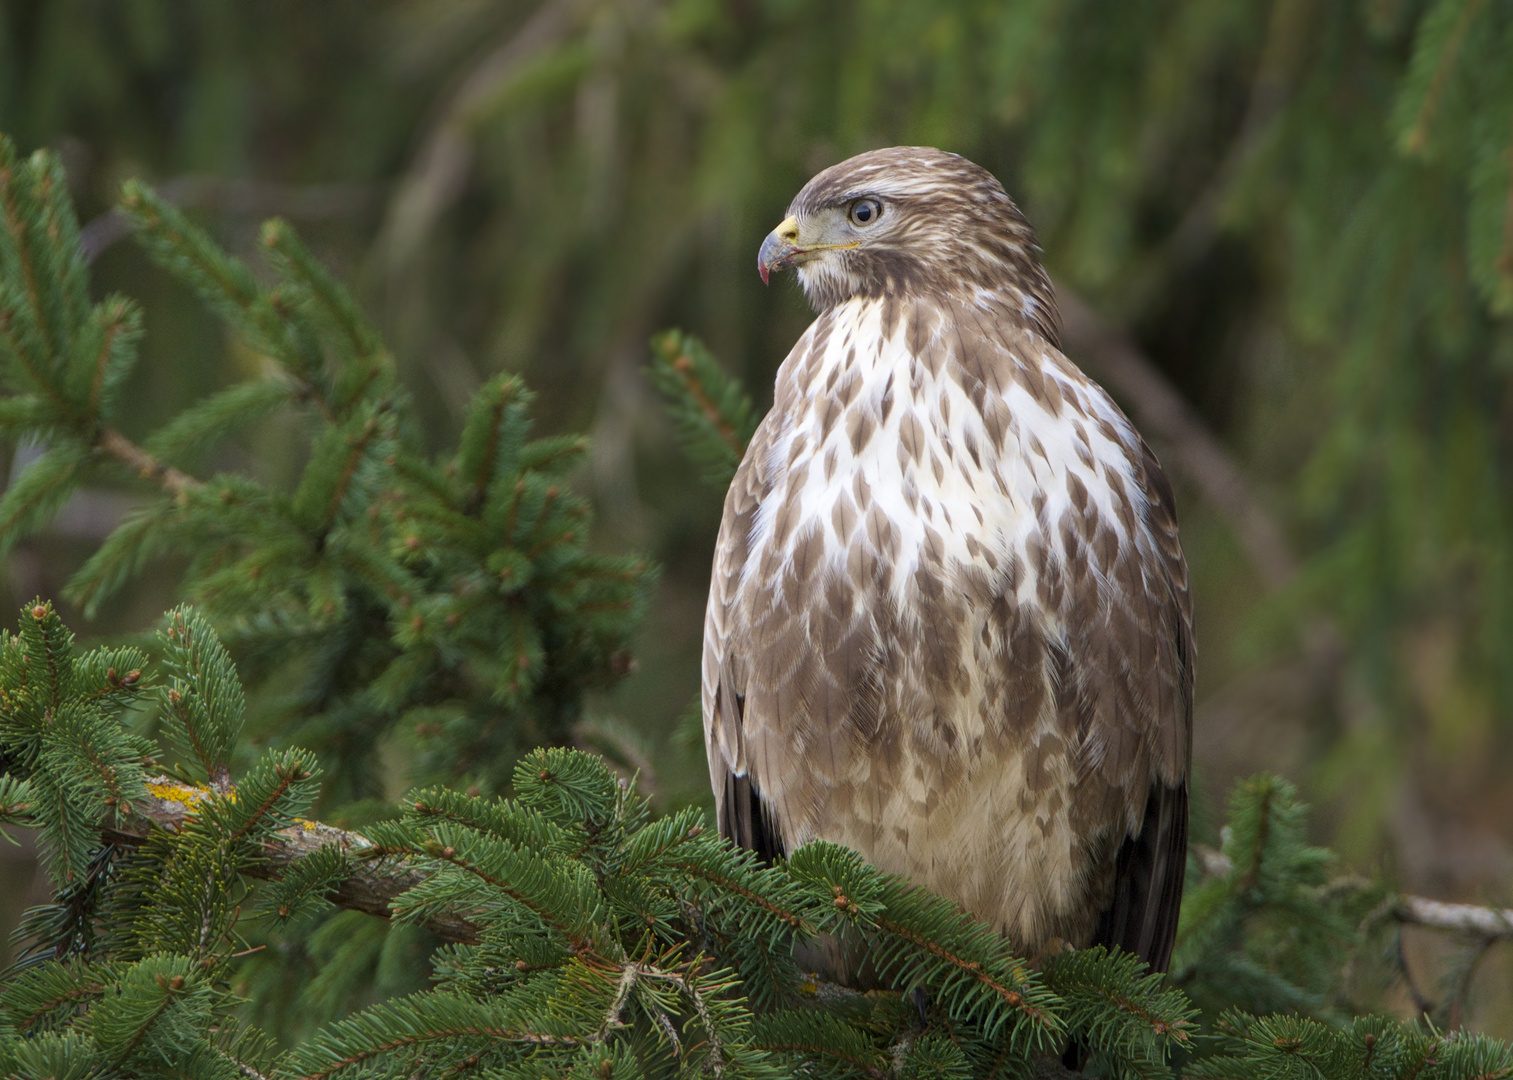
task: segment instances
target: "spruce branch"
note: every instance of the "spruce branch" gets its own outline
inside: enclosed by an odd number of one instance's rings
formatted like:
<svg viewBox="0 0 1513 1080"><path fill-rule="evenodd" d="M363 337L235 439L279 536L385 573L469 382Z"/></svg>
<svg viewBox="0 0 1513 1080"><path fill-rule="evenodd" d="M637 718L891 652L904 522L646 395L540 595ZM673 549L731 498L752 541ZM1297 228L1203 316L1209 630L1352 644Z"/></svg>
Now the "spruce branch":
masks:
<svg viewBox="0 0 1513 1080"><path fill-rule="evenodd" d="M22 972L7 984L0 994L0 1011L18 1031L26 1032L43 1025L61 1010L74 1008L102 996L108 984L115 981L117 974L113 965L93 965L78 960L64 964L50 965Z"/></svg>
<svg viewBox="0 0 1513 1080"><path fill-rule="evenodd" d="M416 865L380 856L368 837L311 820L302 820L281 828L262 841L260 858L246 866L245 873L256 878L275 881L307 860L333 848L347 857L348 873L326 898L338 907L389 919L393 916L393 901L425 880L427 873ZM104 841L125 848L135 848L151 842L157 830L178 835L192 820L203 802L214 794L208 786L196 787L161 774L146 778L148 797L133 807L133 813L99 830ZM429 916L424 924L445 941L477 942L478 927L461 915L442 913ZM371 853L367 859L353 858L353 852Z"/></svg>
<svg viewBox="0 0 1513 1080"><path fill-rule="evenodd" d="M1196 1010L1183 993L1159 975L1149 974L1136 956L1110 952L1101 946L1082 950L1067 950L1051 958L1045 969L1046 982L1061 997L1068 1028L1078 1044L1110 1061L1115 1075L1143 1076L1155 1080L1169 1075L1166 1059L1168 1049L1192 1049Z"/></svg>
<svg viewBox="0 0 1513 1080"><path fill-rule="evenodd" d="M0 773L0 825L8 824L23 825L31 823L31 810L35 795L30 785L25 780L7 773ZM15 844L16 840L0 828L0 838Z"/></svg>
<svg viewBox="0 0 1513 1080"><path fill-rule="evenodd" d="M166 627L159 635L165 646L165 660L173 674L172 683L162 689L169 739L187 756L196 760L204 774L218 790L230 785L229 759L241 729L245 704L243 691L229 655L205 619L185 605L169 613Z"/></svg>
<svg viewBox="0 0 1513 1080"><path fill-rule="evenodd" d="M123 187L120 208L128 216L149 253L167 269L194 288L205 302L217 310L233 325L256 334L271 328L268 311L259 305L261 293L246 266L224 252L204 231L193 225L183 213L168 203L140 181L128 180Z"/></svg>
<svg viewBox="0 0 1513 1080"><path fill-rule="evenodd" d="M1412 894L1398 894L1388 898L1381 909L1380 916L1402 924L1490 940L1513 938L1513 909L1443 901ZM1233 864L1223 852L1206 845L1194 845L1193 854L1204 875L1208 877L1226 877L1233 872ZM1364 889L1372 884L1364 878L1348 875L1332 879L1321 888L1327 891Z"/></svg>
<svg viewBox="0 0 1513 1080"><path fill-rule="evenodd" d="M329 1027L310 1042L297 1047L278 1070L279 1080L321 1080L374 1059L427 1044L462 1038L484 1038L534 1046L575 1047L583 1041L570 1034L546 1030L534 1030L521 1024L513 1009L495 1007L455 994L431 993L379 1005Z"/></svg>
<svg viewBox="0 0 1513 1080"><path fill-rule="evenodd" d="M836 1017L820 1011L786 1010L760 1017L754 1027L754 1043L768 1051L796 1056L801 1061L834 1059L870 1080L888 1080L891 1074L886 1059L869 1039Z"/></svg>
<svg viewBox="0 0 1513 1080"><path fill-rule="evenodd" d="M278 830L263 843L259 860L246 871L257 878L276 879L330 847L345 855L348 874L327 898L339 907L392 919L396 900L431 877L420 860L448 857L413 847L400 851L379 848L370 837L309 820L303 820ZM117 845L133 848L149 841L156 829L178 834L212 793L208 787L197 788L164 776L150 776L146 780L147 797L134 806L132 814L100 830L104 838ZM1389 916L1401 922L1449 932L1501 938L1513 935L1513 911L1444 902L1407 894L1394 898ZM877 919L880 930L897 936L985 985L1012 1007L1024 1007L1023 993L957 953L891 919ZM463 912L449 912L434 907L427 909L424 924L444 940L473 944L479 940L479 926ZM700 876L722 890L744 898L795 929L806 922L799 913L773 902L735 878L706 873ZM443 813L474 828L500 828L499 822L475 815L470 818L442 810L434 794L417 799L417 813L430 818ZM1220 853L1200 852L1202 865L1208 872L1229 874L1231 868ZM674 859L680 869L697 874L697 867L691 860ZM817 995L828 993L827 984L815 983L810 988ZM465 804L486 805L485 801L462 798ZM536 841L557 842L540 833Z"/></svg>
<svg viewBox="0 0 1513 1080"><path fill-rule="evenodd" d="M270 374L220 389L137 443L120 431L118 396L135 355L140 323L135 306L115 297L91 304L85 264L57 156L45 152L18 162L8 141L0 147L0 387L0 423L7 435L45 448L0 499L0 549L46 526L75 491L102 468L121 466L156 489L156 497L118 524L65 590L90 613L156 556L187 555L186 591L218 626L236 628L237 646L258 653L264 676L324 689L292 702L290 721L327 757L330 799L369 794L376 735L416 725L431 709L456 712L446 738L424 741L416 767L428 779L478 772L491 787L504 783L517 756L534 741L567 742L585 691L611 684L627 672L626 650L655 573L643 560L588 551L590 506L561 480L586 448L580 437L530 438L529 392L516 380L501 377L479 394L457 452L431 458L416 443L414 417L385 346L354 298L279 220L265 225L261 246L278 280L268 287L169 200L134 181L124 188L121 209L150 255L224 318L247 346L269 359ZM287 491L237 475L193 476L193 457L250 419L307 407L315 420L302 472ZM225 765L217 756L188 745L187 755L209 770Z"/></svg>
<svg viewBox="0 0 1513 1080"><path fill-rule="evenodd" d="M693 810L652 821L602 762L574 751L550 750L523 759L516 772L521 801L509 804L440 790L417 795L403 819L358 834L262 813L279 770L227 792L151 776L133 814L109 826L109 841L149 857L172 836L183 864L206 838L248 835L240 821L259 820L258 847L236 863L241 874L291 879L321 861L296 890L325 887L338 905L420 920L457 942L443 989L384 1003L321 1031L282 1060L277 1076L325 1078L379 1065L437 1071L518 1065L556 1074L583 1053L621 1053L620 1039L650 1031L681 1064L717 1075L775 1075L784 1058L821 1077L991 1075L1009 1063L1020 1072L1062 1077L1046 1027L1070 1032L1117 1076L1163 1077L1166 1047L1188 1045L1192 1008L1183 994L1128 955L1093 949L1052 957L1041 985L1021 963L1003 955L1001 940L944 902L862 864L854 855L829 845L805 845L790 863L764 869L704 833ZM810 1008L753 1015L736 972L688 938L642 931L652 891L688 888L683 895L713 919L723 903L784 897L774 908L797 907L810 925L834 931L853 925L868 932L878 970L900 985L924 985L950 1022L921 1030L906 997L865 995L829 984L806 984ZM112 1061L133 1061L195 1024L209 984L169 956L149 972L50 967L9 1000L0 996L0 1015L33 1027L76 1006L105 1010L104 1049ZM1231 1014L1224 1022L1229 1053L1188 1063L1192 1076L1250 1076L1290 1060L1309 1061L1325 1076L1340 1075L1330 1063L1364 1048L1402 1045L1409 1063L1428 1055L1488 1070L1444 1075L1498 1075L1510 1049L1487 1040L1424 1042L1401 1026L1348 1027L1342 1035L1312 1021ZM1241 881L1236 866L1262 868L1246 892L1279 895L1271 879L1311 881L1319 877L1309 858L1283 859L1300 826L1290 788L1257 780L1236 796L1237 817L1228 880ZM552 917L536 924L569 939L567 949L554 947L530 924L479 902L491 890L505 891ZM726 863L724 874L682 878L701 858ZM112 1005L108 986L136 985L133 1007ZM575 879L602 896L587 907L562 886ZM599 866L598 875L562 878L553 865ZM970 986L986 979L999 1004L988 1008ZM797 904L774 883L784 877L809 896ZM379 905L354 903L354 888L384 899ZM746 885L730 891L708 881L711 876ZM643 878L651 893L614 884ZM1257 862L1246 847L1257 842L1269 852ZM477 971L489 990L458 976ZM760 902L746 909L778 922ZM213 939L226 933L221 923L206 924ZM761 920L740 931L763 937ZM668 907L668 927L685 916ZM1014 1008L1011 993L1038 1015Z"/></svg>
<svg viewBox="0 0 1513 1080"><path fill-rule="evenodd" d="M727 485L739 465L756 426L751 401L739 382L724 372L700 340L678 330L668 330L652 338L652 361L647 370L648 377L664 396L685 453L699 467L706 482L719 490Z"/></svg>
<svg viewBox="0 0 1513 1080"><path fill-rule="evenodd" d="M1486 5L1485 0L1438 0L1425 12L1414 43L1414 52L1409 72L1397 104L1397 125L1399 129L1399 148L1407 156L1424 156L1429 146L1431 131L1442 100L1459 64L1462 50L1476 20Z"/></svg>
<svg viewBox="0 0 1513 1080"><path fill-rule="evenodd" d="M201 489L204 484L173 466L165 464L113 428L106 427L100 430L94 441L100 450L124 464L140 477L160 485L170 494L176 496Z"/></svg>

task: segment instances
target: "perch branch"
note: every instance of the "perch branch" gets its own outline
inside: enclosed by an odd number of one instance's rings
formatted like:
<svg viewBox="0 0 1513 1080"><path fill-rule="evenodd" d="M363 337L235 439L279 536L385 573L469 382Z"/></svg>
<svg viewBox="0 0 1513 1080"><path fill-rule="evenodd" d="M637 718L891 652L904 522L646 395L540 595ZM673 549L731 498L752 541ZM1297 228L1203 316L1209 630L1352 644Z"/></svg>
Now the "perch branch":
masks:
<svg viewBox="0 0 1513 1080"><path fill-rule="evenodd" d="M1513 910L1445 902L1406 894L1395 898L1389 915L1400 923L1490 939L1513 938ZM425 879L425 871L403 860L357 859L355 872L327 897L335 905L387 918L392 916L392 901ZM103 830L104 838L113 843L134 846L146 841L154 828L177 832L207 792L163 777L153 777L148 780L150 797L146 805L134 805L131 814ZM264 860L248 871L250 876L276 880L291 865L325 847L334 845L350 853L370 846L365 836L308 820L279 832L267 846ZM477 926L459 914L439 913L429 918L425 924L442 939L466 943L477 941ZM1222 876L1233 869L1228 858L1213 848L1196 844L1193 849L1205 874Z"/></svg>
<svg viewBox="0 0 1513 1080"><path fill-rule="evenodd" d="M354 860L355 872L326 897L337 906L386 918L392 917L392 901L425 879L427 873L404 860ZM208 792L164 777L150 777L148 783L150 796L146 805L134 804L130 815L103 830L104 839L119 845L136 846L144 842L155 828L176 832ZM288 867L324 848L332 845L350 853L370 846L366 837L318 822L306 821L276 833L276 839L265 846L265 858L247 871L250 876L263 879L278 879ZM459 942L476 942L477 926L459 914L439 913L427 919L425 925L443 939Z"/></svg>

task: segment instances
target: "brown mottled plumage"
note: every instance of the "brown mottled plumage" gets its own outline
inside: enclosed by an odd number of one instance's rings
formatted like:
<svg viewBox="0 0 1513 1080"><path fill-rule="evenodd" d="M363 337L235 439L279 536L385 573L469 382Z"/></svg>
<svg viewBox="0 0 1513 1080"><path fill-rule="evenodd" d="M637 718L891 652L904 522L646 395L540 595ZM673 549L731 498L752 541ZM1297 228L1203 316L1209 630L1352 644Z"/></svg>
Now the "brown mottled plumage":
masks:
<svg viewBox="0 0 1513 1080"><path fill-rule="evenodd" d="M811 179L761 250L762 272L793 266L819 315L779 369L773 409L758 429L726 498L706 622L703 681L705 735L722 832L772 858L817 837L835 841L964 905L1033 957L1058 942L1120 944L1164 971L1172 948L1185 861L1193 667L1189 592L1170 488L1152 454L1111 399L1058 351L1054 300L1028 225L994 177L965 159L929 148L894 148L856 156Z"/></svg>

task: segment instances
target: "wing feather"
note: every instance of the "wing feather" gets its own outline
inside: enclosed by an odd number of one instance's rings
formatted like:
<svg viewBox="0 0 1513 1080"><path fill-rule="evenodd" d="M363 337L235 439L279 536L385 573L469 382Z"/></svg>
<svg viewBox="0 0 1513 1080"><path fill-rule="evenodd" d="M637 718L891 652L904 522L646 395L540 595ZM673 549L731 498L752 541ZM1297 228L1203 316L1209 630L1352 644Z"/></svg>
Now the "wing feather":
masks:
<svg viewBox="0 0 1513 1080"><path fill-rule="evenodd" d="M1187 769L1191 750L1194 657L1187 573L1178 538L1173 491L1152 451L1141 443L1144 486L1148 502L1147 523L1154 546L1154 573L1148 573L1146 613L1152 633L1166 640L1157 644L1156 655L1166 662L1150 672L1159 687L1149 702L1157 707L1153 776L1139 828L1124 839L1116 859L1113 900L1101 917L1093 943L1119 947L1143 957L1154 971L1166 971L1175 939L1186 867L1188 823Z"/></svg>
<svg viewBox="0 0 1513 1080"><path fill-rule="evenodd" d="M727 493L722 523L717 543L705 629L703 664L703 711L707 754L720 834L770 862L784 856L785 847L773 816L749 770L745 709L745 667L739 646L730 640L730 622L758 508L772 487L763 481L761 464L770 443L773 413L758 428Z"/></svg>

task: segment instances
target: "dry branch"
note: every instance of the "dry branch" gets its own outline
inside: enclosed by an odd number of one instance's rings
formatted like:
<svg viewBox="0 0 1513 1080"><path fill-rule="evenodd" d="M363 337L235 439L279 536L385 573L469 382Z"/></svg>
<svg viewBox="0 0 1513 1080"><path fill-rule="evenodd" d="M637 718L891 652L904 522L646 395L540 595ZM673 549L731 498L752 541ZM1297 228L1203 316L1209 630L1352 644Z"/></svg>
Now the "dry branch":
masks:
<svg viewBox="0 0 1513 1080"><path fill-rule="evenodd" d="M155 186L157 195L170 204L184 209L206 207L220 211L261 217L276 215L299 219L323 219L364 213L375 204L380 189L372 185L353 183L290 185L261 180L207 175L190 175L168 179ZM92 263L105 251L132 231L130 223L117 207L89 220L81 230L80 241L86 260Z"/></svg>
<svg viewBox="0 0 1513 1080"><path fill-rule="evenodd" d="M1467 904L1442 902L1419 896L1404 895L1397 898L1392 917L1402 923L1489 939L1513 938L1513 909L1499 909Z"/></svg>
<svg viewBox="0 0 1513 1080"><path fill-rule="evenodd" d="M383 241L392 267L404 264L427 235L434 223L462 192L473 163L473 129L478 113L487 107L533 59L563 43L575 29L584 13L583 0L547 0L516 30L460 79L428 126L421 148L388 205Z"/></svg>
<svg viewBox="0 0 1513 1080"><path fill-rule="evenodd" d="M1401 893L1384 906L1384 916L1400 923L1446 932L1464 934L1490 941L1513 937L1513 909L1502 909L1477 905L1447 902ZM1233 870L1232 862L1221 852L1205 845L1194 845L1193 850L1205 876L1225 876ZM1331 888L1339 886L1353 887L1365 883L1354 878L1345 878L1324 887Z"/></svg>

